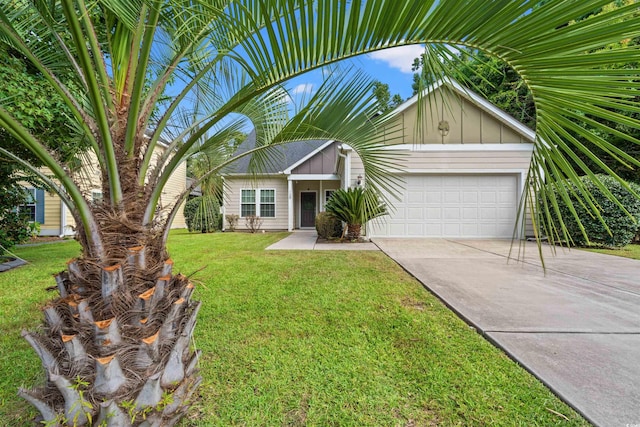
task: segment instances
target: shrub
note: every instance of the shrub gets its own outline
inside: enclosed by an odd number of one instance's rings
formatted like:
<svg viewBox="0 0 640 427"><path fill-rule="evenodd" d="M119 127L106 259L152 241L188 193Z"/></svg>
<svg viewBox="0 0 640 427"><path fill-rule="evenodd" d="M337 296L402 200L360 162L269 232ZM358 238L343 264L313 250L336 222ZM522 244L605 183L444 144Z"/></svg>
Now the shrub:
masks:
<svg viewBox="0 0 640 427"><path fill-rule="evenodd" d="M596 175L602 183L620 202L635 219L630 218L617 204L608 199L594 183L586 176L581 178L581 182L592 195L602 217L609 229L610 233L600 219L594 215L589 206L583 206L572 192L578 192L576 185L567 181L562 184L567 190L574 208L583 226L587 237L583 234L577 221L569 207L561 198L557 189L551 189L557 199L560 213L567 229L569 244L580 246L596 245L610 247L621 247L630 243L639 230L640 210L640 200L631 193L612 177L604 175ZM554 225L562 237L562 233L556 212L551 205L549 207ZM629 183L636 193L640 194L640 188L637 184Z"/></svg>
<svg viewBox="0 0 640 427"><path fill-rule="evenodd" d="M9 250L15 245L24 242L33 236L38 234L39 228L39 223L30 223L28 217L25 212L16 207L27 203L27 197L23 188L16 184L11 184L4 186L0 186L0 255Z"/></svg>
<svg viewBox="0 0 640 427"><path fill-rule="evenodd" d="M184 211L185 220L189 231L199 231L204 233L216 231L221 228L221 222L220 207L217 200L214 196L200 196L189 200L185 205Z"/></svg>
<svg viewBox="0 0 640 427"><path fill-rule="evenodd" d="M225 217L230 231L235 231L236 228L238 223L239 217L237 214L229 214Z"/></svg>
<svg viewBox="0 0 640 427"><path fill-rule="evenodd" d="M193 220L196 212L200 204L200 201L198 197L192 198L187 201L183 210L183 212L188 230L190 232L194 231L193 224Z"/></svg>
<svg viewBox="0 0 640 427"><path fill-rule="evenodd" d="M356 187L357 188L341 189L335 191L327 202L326 207L326 211L332 214L341 221L347 223L347 238L351 240L357 239L360 235L362 225L371 220L387 214L386 206L382 203L378 195L373 190Z"/></svg>
<svg viewBox="0 0 640 427"><path fill-rule="evenodd" d="M263 221L259 216L251 215L246 217L245 218L245 224L247 229L252 233L256 233L260 228L263 223Z"/></svg>
<svg viewBox="0 0 640 427"><path fill-rule="evenodd" d="M328 212L320 212L315 219L315 226L318 236L325 239L328 239L341 237L343 229L342 222L332 214Z"/></svg>

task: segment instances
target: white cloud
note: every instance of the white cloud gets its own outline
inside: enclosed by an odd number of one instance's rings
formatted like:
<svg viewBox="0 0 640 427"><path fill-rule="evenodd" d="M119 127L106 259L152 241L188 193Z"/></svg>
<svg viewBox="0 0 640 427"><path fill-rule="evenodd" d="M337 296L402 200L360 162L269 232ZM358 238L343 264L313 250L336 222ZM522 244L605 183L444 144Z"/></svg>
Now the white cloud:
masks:
<svg viewBox="0 0 640 427"><path fill-rule="evenodd" d="M314 85L311 83L302 83L304 84L299 84L292 89L291 93L295 95L302 94L309 94L313 92Z"/></svg>
<svg viewBox="0 0 640 427"><path fill-rule="evenodd" d="M398 69L403 73L412 74L411 66L412 66L414 58L419 56L425 51L422 45L409 45L394 48L386 49L374 52L368 55L370 59L387 63L388 66Z"/></svg>

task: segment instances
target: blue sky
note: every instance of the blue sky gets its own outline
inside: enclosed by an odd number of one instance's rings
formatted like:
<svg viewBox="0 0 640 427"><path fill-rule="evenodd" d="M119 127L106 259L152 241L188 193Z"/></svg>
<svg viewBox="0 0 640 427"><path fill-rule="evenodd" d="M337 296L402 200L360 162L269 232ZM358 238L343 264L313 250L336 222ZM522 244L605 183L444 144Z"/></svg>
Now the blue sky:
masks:
<svg viewBox="0 0 640 427"><path fill-rule="evenodd" d="M404 100L412 96L412 88L413 74L411 67L414 58L418 56L424 51L420 44L389 49L359 56L343 62L345 64L351 64L363 70L373 78L389 85L391 95L398 93ZM305 74L292 80L289 86L293 97L306 93L311 93L318 88L322 81L322 70L317 70Z"/></svg>

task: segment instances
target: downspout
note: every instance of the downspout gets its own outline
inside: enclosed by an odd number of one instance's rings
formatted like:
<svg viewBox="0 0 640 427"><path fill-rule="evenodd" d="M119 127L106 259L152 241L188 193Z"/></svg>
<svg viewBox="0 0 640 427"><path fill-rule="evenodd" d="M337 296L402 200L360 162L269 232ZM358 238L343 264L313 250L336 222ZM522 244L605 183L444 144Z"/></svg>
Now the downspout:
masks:
<svg viewBox="0 0 640 427"><path fill-rule="evenodd" d="M221 177L222 189L222 206L220 207L222 218L222 223L221 230L222 232L226 231L226 207L225 198L226 200L224 188L225 190L225 181L224 176Z"/></svg>
<svg viewBox="0 0 640 427"><path fill-rule="evenodd" d="M60 238L64 238L66 234L66 213L67 213L66 209L66 205L61 199L60 204L61 208L60 209L60 229L59 236Z"/></svg>

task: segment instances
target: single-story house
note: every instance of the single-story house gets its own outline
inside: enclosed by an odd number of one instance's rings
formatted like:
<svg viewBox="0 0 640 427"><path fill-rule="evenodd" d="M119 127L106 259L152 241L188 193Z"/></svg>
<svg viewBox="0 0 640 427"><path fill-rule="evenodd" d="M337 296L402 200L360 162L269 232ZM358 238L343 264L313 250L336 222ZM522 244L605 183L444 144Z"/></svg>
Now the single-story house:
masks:
<svg viewBox="0 0 640 427"><path fill-rule="evenodd" d="M70 236L74 234L75 221L69 210L57 194L44 191L25 183L25 188L30 194L30 203L20 209L26 209L30 216L31 221L40 223L40 236ZM76 180L89 201L99 201L102 197L100 170L94 153L90 152L83 158L84 164L75 174ZM160 201L161 206L174 200L186 189L186 164L182 163L176 170L169 179ZM172 228L187 228L183 213L183 209L179 209L172 224ZM157 156L166 148L160 144L156 149ZM47 174L47 170L42 170Z"/></svg>
<svg viewBox="0 0 640 427"><path fill-rule="evenodd" d="M403 167L398 176L405 185L398 198L388 197L392 204L389 215L367 225L366 234L371 237L512 238L517 219L518 209L533 152L534 132L480 96L453 82L435 84L423 95L422 132L416 132L418 116L418 96L413 97L394 110L394 123L398 124L390 133L389 155L403 154ZM246 216L255 215L263 219L262 230L289 230L313 228L315 215L323 210L327 200L335 189L364 185L366 178L361 160L348 143L328 140L318 140L288 144L278 148L278 156L257 176L248 175L250 155L239 159L234 170L225 175L224 213L239 215L238 229L244 228ZM254 146L256 137L252 133L238 149L239 154Z"/></svg>

